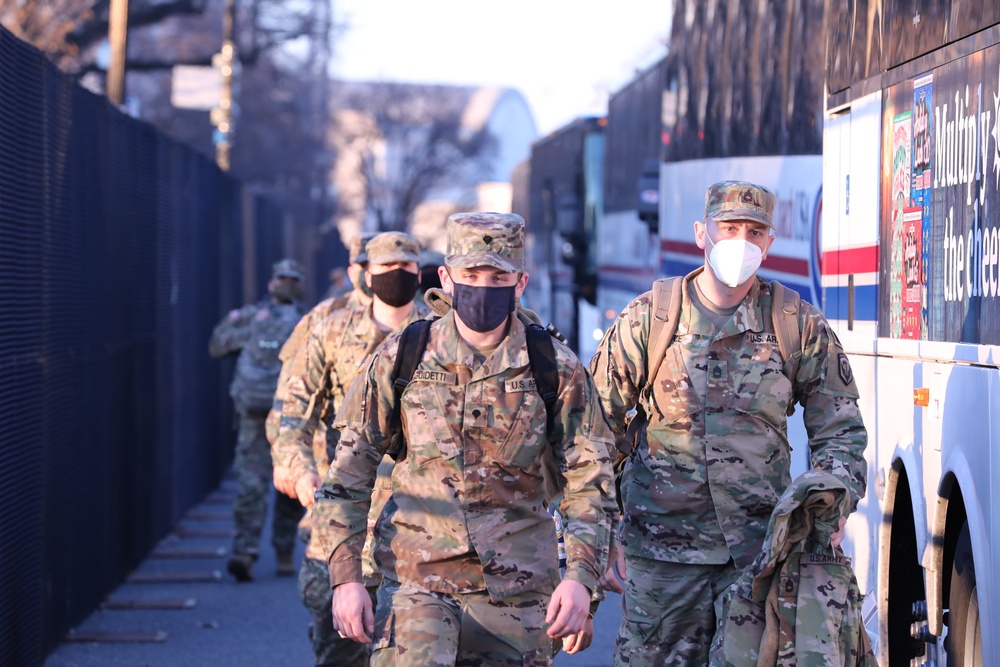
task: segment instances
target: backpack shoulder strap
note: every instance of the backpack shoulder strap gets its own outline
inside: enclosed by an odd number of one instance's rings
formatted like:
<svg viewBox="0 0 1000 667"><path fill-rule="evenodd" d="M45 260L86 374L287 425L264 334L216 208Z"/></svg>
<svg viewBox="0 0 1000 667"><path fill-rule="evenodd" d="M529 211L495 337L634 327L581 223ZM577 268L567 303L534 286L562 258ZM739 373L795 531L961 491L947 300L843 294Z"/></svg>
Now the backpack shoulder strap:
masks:
<svg viewBox="0 0 1000 667"><path fill-rule="evenodd" d="M793 396L788 405L785 413L789 416L793 415L797 399L794 394L795 382L801 358L801 334L798 317L801 301L799 294L795 291L784 287L781 283L776 280L771 282L772 303L771 308L772 322L778 342L779 350L783 359L785 373L793 388Z"/></svg>
<svg viewBox="0 0 1000 667"><path fill-rule="evenodd" d="M552 442L555 438L555 406L558 396L558 388L559 378L554 346L550 332L542 327L535 325L525 326L528 358L536 383L536 387L545 405L546 411L546 431L548 440Z"/></svg>
<svg viewBox="0 0 1000 667"><path fill-rule="evenodd" d="M788 361L797 353L801 353L801 333L799 327L799 319L800 297L798 293L785 287L776 280L771 282L772 304L772 319L780 351L784 360Z"/></svg>
<svg viewBox="0 0 1000 667"><path fill-rule="evenodd" d="M428 342L432 320L423 319L410 324L402 331L394 364L391 378L393 386L394 402L389 419L389 432L392 438L388 453L393 460L397 460L403 454L405 447L405 439L402 433L401 422L401 397L412 378L422 358Z"/></svg>
<svg viewBox="0 0 1000 667"><path fill-rule="evenodd" d="M656 374L677 329L681 304L681 289L683 277L678 276L670 278L658 279L653 283L652 294L650 328L646 351L647 355L646 371L647 383L652 381Z"/></svg>

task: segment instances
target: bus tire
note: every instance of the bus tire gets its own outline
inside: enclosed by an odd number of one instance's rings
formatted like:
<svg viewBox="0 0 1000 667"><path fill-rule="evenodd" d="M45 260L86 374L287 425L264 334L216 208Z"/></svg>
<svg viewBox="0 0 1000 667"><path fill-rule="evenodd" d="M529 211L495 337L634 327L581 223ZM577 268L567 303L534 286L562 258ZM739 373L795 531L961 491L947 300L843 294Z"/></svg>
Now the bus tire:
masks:
<svg viewBox="0 0 1000 667"><path fill-rule="evenodd" d="M945 644L948 667L982 667L982 647L976 577L969 527L967 521L962 527L956 544L949 595L948 633Z"/></svg>

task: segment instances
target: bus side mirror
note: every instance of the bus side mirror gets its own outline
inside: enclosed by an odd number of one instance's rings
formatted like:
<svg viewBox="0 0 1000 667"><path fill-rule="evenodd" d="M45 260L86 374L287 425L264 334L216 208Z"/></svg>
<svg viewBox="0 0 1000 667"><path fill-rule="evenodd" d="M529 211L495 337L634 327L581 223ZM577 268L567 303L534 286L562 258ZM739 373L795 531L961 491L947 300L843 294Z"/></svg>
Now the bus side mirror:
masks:
<svg viewBox="0 0 1000 667"><path fill-rule="evenodd" d="M654 158L644 160L638 183L638 192L637 211L639 219L648 225L651 233L658 233L659 225L659 160Z"/></svg>

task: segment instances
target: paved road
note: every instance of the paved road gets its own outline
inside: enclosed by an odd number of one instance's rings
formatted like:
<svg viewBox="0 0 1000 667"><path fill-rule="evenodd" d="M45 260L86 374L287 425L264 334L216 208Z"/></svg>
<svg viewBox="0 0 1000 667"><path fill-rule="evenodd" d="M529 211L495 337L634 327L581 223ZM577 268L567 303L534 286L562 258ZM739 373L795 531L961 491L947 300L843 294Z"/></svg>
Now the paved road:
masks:
<svg viewBox="0 0 1000 667"><path fill-rule="evenodd" d="M273 550L265 548L254 568L255 581L238 585L225 571L225 563L231 543L231 503L236 483L228 478L221 487L188 513L175 532L156 549L162 552L223 550L226 554L188 558L147 558L127 582L109 595L107 605L144 601L179 601L194 605L183 609L136 610L100 609L91 614L74 632L80 634L108 633L120 639L126 634L136 635L132 639L157 639L161 641L129 642L64 642L47 659L44 667L310 667L314 661L306 633L308 617L298 597L295 577L276 577ZM611 596L600 608L595 618L596 638L589 650L574 656L560 654L554 663L558 667L609 667L620 615L617 596ZM208 575L209 581L136 583L134 577ZM270 543L269 526L261 543L267 548ZM301 559L301 545L296 556Z"/></svg>

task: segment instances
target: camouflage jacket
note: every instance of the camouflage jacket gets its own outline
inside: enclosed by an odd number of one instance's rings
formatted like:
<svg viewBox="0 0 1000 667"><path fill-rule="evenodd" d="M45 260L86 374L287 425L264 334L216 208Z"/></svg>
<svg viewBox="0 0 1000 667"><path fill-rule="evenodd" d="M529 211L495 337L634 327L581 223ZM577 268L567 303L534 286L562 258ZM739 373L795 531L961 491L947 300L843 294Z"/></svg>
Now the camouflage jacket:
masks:
<svg viewBox="0 0 1000 667"><path fill-rule="evenodd" d="M244 413L249 411L262 414L272 399L278 380L280 364L278 348L283 345L304 311L302 303L278 303L265 299L259 303L231 311L214 329L209 346L210 354L216 358L239 352L230 390L237 411Z"/></svg>
<svg viewBox="0 0 1000 667"><path fill-rule="evenodd" d="M713 646L711 665L722 667L755 667L761 664L781 666L820 667L875 667L876 663L862 617L862 596L849 561L840 549L830 547L830 539L841 518L847 514L850 501L847 485L834 476L822 470L810 470L799 477L786 489L772 515L762 551L726 594L721 629Z"/></svg>
<svg viewBox="0 0 1000 667"><path fill-rule="evenodd" d="M290 373L294 370L292 361L314 327L333 312L342 308L363 308L371 301L357 290L353 290L346 298L346 304L341 297L327 298L316 305L302 317L281 349L279 357L282 363L282 367L272 407L268 415L265 425L268 442L273 446L276 442L280 427L280 418L285 396L285 387ZM314 444L314 457L322 457L322 462L317 458L321 470L325 471L328 461L325 454L326 426L324 422L319 421Z"/></svg>
<svg viewBox="0 0 1000 667"><path fill-rule="evenodd" d="M231 354L238 354L249 339L252 321L259 309L267 307L271 303L269 299L264 299L258 303L245 305L241 308L230 311L214 328L209 343L209 352L212 357L218 359Z"/></svg>
<svg viewBox="0 0 1000 667"><path fill-rule="evenodd" d="M364 361L384 340L387 334L377 326L372 316L371 304L362 308L345 308L332 312L308 331L305 342L295 354L281 390L284 395L280 411L279 434L272 448L272 457L275 463L288 468L295 479L307 473L325 474L318 467L329 460L329 454L336 442L336 432L326 434L326 455L314 456L314 435L323 416L331 419L350 385L361 371ZM415 302L412 312L398 329L426 316L428 310Z"/></svg>
<svg viewBox="0 0 1000 667"><path fill-rule="evenodd" d="M543 457L547 451L545 407L530 373L524 324L512 317L508 335L485 361L458 336L452 312L432 325L427 350L401 398L402 425L408 444L392 471L392 498L376 524L376 560L384 577L429 590L453 594L487 590L494 600L531 590L550 591L560 579L555 524L549 514L542 481ZM556 429L562 436L551 451L561 472L562 496L559 510L564 522L567 559L566 575L593 590L607 562L610 518L616 510L609 448L613 441L586 369L569 349L555 341L559 378L558 398L554 408ZM373 357L365 381L354 384L334 424L342 432L334 460L316 501L331 529L326 534L332 585L361 580L358 558L364 538L370 494L377 467L390 443L389 419L395 399L390 381L399 337L394 337Z"/></svg>
<svg viewBox="0 0 1000 667"><path fill-rule="evenodd" d="M626 555L682 563L722 564L732 557L738 566L746 566L760 550L771 512L790 480L790 445L787 439L786 410L794 400L802 404L812 466L832 472L850 488L852 509L865 492L867 467L863 456L868 437L857 404L857 392L849 362L834 332L818 309L803 301L799 311L802 351L793 385L786 376L770 314L770 284L760 278L721 332L690 303L690 279L696 272L684 280L678 329L655 378L647 378L645 357L651 314L651 291L636 298L624 310L606 334L590 366L607 417L620 442L626 428L627 412L640 403L649 419L621 479L624 511L618 534Z"/></svg>

